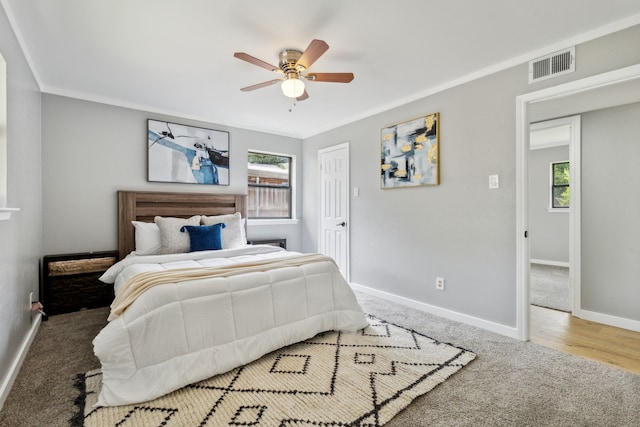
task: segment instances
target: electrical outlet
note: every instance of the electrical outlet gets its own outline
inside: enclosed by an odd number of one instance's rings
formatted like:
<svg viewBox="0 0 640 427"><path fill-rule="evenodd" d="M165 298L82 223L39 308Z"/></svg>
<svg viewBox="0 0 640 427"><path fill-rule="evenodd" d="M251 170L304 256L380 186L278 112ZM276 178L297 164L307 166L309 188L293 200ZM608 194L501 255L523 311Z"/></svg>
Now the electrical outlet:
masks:
<svg viewBox="0 0 640 427"><path fill-rule="evenodd" d="M444 278L438 277L436 279L436 289L442 291L444 291Z"/></svg>
<svg viewBox="0 0 640 427"><path fill-rule="evenodd" d="M32 308L32 303L34 300L34 293L32 292L30 292L29 296L29 300L28 305L30 311Z"/></svg>

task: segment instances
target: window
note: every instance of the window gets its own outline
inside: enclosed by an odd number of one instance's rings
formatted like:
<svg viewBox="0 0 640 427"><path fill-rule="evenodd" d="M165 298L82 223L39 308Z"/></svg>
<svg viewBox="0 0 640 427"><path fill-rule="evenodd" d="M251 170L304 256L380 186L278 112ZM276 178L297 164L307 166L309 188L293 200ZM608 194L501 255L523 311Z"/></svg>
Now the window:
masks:
<svg viewBox="0 0 640 427"><path fill-rule="evenodd" d="M7 207L7 181L8 177L7 172L7 134L6 130L7 118L7 111L6 68L6 63L3 56L0 53L0 208Z"/></svg>
<svg viewBox="0 0 640 427"><path fill-rule="evenodd" d="M570 166L568 161L556 162L551 163L551 209L564 209L570 207Z"/></svg>
<svg viewBox="0 0 640 427"><path fill-rule="evenodd" d="M279 218L292 218L292 181L293 157L282 155L249 151L248 156L248 219Z"/></svg>

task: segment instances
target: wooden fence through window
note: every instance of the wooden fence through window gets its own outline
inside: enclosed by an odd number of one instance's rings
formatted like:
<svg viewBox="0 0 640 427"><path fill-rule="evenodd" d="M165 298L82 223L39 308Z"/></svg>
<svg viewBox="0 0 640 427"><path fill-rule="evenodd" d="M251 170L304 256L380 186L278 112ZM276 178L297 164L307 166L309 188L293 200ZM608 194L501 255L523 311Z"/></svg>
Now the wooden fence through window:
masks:
<svg viewBox="0 0 640 427"><path fill-rule="evenodd" d="M248 213L248 218L266 218L271 217L290 218L290 210L291 188L263 187L249 186L247 199Z"/></svg>

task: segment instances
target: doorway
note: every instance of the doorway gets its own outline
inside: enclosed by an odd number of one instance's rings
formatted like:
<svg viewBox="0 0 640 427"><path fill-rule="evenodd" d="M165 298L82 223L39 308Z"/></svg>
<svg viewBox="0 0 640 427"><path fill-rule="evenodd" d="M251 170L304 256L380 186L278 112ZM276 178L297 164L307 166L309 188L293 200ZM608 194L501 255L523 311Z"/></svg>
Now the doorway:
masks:
<svg viewBox="0 0 640 427"><path fill-rule="evenodd" d="M529 179L529 218L530 252L529 297L531 305L567 312L573 312L574 294L580 294L580 283L572 279L570 272L578 270L580 265L571 265L570 259L579 264L580 260L576 257L571 258L572 244L571 233L581 232L571 225L580 215L580 205L570 203L574 196L578 200L581 186L580 175L574 172L580 170L581 124L580 115L561 118L542 121L530 124Z"/></svg>
<svg viewBox="0 0 640 427"><path fill-rule="evenodd" d="M349 167L349 143L345 143L319 150L318 161L320 167L320 201L320 205L319 253L332 257L335 261L345 279L349 282Z"/></svg>
<svg viewBox="0 0 640 427"><path fill-rule="evenodd" d="M535 104L553 100L574 100L576 96L581 98L582 104L586 105L586 97L592 97L594 103L608 102L610 106L615 104L612 93L617 91L623 96L637 96L638 90L629 90L626 85L640 83L640 64L628 67L545 89L516 97L516 221L517 243L516 263L517 295L517 337L525 341L529 339L529 270L530 251L528 235L529 231L528 205L529 187L529 109ZM576 249L570 252L570 264L573 265L573 258L580 259L580 232L571 234L571 247ZM574 292L574 315L576 306L580 308L580 294ZM580 281L580 268L572 271L573 281ZM580 231L580 221L578 217L571 226ZM572 199L572 204L580 204L579 193ZM606 92L606 96L590 96L602 90ZM599 108L591 106L589 110ZM577 174L581 171L571 171ZM561 117L562 113L554 116Z"/></svg>

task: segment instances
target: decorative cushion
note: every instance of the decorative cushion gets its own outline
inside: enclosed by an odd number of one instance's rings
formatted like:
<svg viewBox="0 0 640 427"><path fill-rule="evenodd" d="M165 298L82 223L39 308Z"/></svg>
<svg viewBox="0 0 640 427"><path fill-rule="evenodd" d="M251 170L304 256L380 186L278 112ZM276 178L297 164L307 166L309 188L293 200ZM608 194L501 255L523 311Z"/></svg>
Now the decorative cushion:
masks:
<svg viewBox="0 0 640 427"><path fill-rule="evenodd" d="M246 246L247 241L244 224L244 220L239 212L234 213L236 214L232 214L213 216L202 216L202 225L212 225L218 223L223 223L227 226L222 231L222 245L223 249L232 249Z"/></svg>
<svg viewBox="0 0 640 427"><path fill-rule="evenodd" d="M182 232L188 232L190 240L190 252L209 250L218 250L223 249L221 235L221 231L225 226L224 222L211 225L191 226L184 226L179 230Z"/></svg>
<svg viewBox="0 0 640 427"><path fill-rule="evenodd" d="M200 224L201 216L197 215L187 219L156 216L154 219L160 230L160 237L161 247L159 253L164 254L181 253L188 252L190 248L189 234L180 232L181 227L189 225L196 226Z"/></svg>
<svg viewBox="0 0 640 427"><path fill-rule="evenodd" d="M138 255L151 255L159 253L161 246L160 230L159 229L158 224L138 221L131 221L135 230L135 253Z"/></svg>

